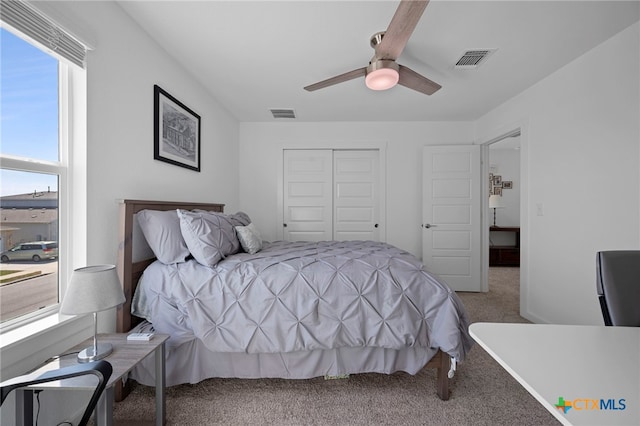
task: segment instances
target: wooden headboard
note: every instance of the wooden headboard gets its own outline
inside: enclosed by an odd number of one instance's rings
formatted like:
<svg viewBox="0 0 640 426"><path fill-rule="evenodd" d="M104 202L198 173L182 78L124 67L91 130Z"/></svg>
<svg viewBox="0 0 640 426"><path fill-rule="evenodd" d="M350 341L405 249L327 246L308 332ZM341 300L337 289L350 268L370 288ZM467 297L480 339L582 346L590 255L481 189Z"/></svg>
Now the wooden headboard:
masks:
<svg viewBox="0 0 640 426"><path fill-rule="evenodd" d="M163 211L179 209L192 210L197 209L220 212L224 211L224 204L181 202L138 200L124 200L120 203L119 214L119 238L118 261L118 272L126 300L124 304L117 309L117 332L126 333L142 320L131 315L131 301L139 280L145 268L155 260L153 256L149 258L141 259L134 258L134 237L144 239L140 233L133 231L138 227L135 217L136 213L146 209ZM146 245L146 240L142 243Z"/></svg>

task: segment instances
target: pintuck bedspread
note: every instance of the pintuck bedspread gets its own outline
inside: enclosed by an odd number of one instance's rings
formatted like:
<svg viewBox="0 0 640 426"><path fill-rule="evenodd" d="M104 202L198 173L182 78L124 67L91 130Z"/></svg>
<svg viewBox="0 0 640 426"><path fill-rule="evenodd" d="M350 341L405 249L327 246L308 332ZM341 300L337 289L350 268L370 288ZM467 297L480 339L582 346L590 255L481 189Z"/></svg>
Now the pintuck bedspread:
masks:
<svg viewBox="0 0 640 426"><path fill-rule="evenodd" d="M457 295L435 276L426 271L418 259L406 252L388 244L368 241L286 242L265 243L263 250L255 254L240 253L226 257L213 267L203 266L194 260L168 265L156 261L145 270L133 301L132 310L134 314L152 322L157 332L172 335L167 346L174 347L197 338L212 352L273 353L307 351L348 347L370 347L400 349L411 347L438 348L452 357L463 360L472 343L468 330L469 321L463 306Z"/></svg>

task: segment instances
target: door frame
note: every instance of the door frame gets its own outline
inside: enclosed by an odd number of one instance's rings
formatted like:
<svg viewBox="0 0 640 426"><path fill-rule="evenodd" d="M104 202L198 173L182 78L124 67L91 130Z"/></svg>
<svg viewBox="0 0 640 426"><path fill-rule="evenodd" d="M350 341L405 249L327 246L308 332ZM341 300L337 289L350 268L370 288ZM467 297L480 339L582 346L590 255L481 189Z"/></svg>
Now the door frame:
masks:
<svg viewBox="0 0 640 426"><path fill-rule="evenodd" d="M528 155L528 125L527 121L521 121L490 132L488 136L480 139L481 151L481 175L488 177L490 172L489 155L489 145L520 133L520 257L520 313L527 311L528 302L529 276L528 268L529 262L529 208ZM491 222L488 203L489 195L489 188L488 179L484 179L481 186L482 202L482 248L482 284L483 291L489 291L489 229Z"/></svg>
<svg viewBox="0 0 640 426"><path fill-rule="evenodd" d="M278 148L279 150L277 170L278 172L277 181L276 220L277 238L284 239L284 230L282 225L284 220L284 213L283 209L284 203L284 150L320 150L324 149L333 150L377 150L379 154L379 202L380 206L379 211L379 242L387 242L386 212L387 208L386 196L387 188L386 170L387 156L386 151L387 145L387 141L337 141L304 141L297 143L292 142L279 144Z"/></svg>

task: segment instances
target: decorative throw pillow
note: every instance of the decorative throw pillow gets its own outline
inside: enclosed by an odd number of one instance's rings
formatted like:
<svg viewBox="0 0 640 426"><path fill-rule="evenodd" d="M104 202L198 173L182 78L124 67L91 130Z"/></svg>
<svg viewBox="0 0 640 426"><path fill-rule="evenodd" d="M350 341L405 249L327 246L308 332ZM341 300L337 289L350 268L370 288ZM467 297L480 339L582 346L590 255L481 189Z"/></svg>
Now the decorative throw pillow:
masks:
<svg viewBox="0 0 640 426"><path fill-rule="evenodd" d="M183 262L190 254L181 232L180 221L176 210L163 211L149 210L143 210L137 213L136 217L145 238L149 246L159 261L166 264L171 264Z"/></svg>
<svg viewBox="0 0 640 426"><path fill-rule="evenodd" d="M200 211L194 212L178 209L178 216L180 219L180 226L186 245L193 256L199 263L205 266L212 267L227 256L238 252L240 248L240 244L236 235L234 226L234 221L227 215L221 213Z"/></svg>
<svg viewBox="0 0 640 426"><path fill-rule="evenodd" d="M236 226L235 228L241 245L245 252L252 254L256 253L262 249L262 241L261 236L259 232L252 222L248 226Z"/></svg>

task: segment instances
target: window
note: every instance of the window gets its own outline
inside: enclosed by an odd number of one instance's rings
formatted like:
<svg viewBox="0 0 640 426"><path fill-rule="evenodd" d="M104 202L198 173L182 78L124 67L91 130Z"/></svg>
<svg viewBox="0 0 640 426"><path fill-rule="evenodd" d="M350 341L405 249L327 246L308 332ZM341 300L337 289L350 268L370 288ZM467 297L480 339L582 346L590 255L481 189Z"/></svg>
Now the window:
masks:
<svg viewBox="0 0 640 426"><path fill-rule="evenodd" d="M82 105L73 105L78 93L84 93L86 82L83 69L84 49L80 60L68 53L69 36L35 10L20 1L3 1L3 12L0 30L0 106L1 115L0 132L0 181L0 330L4 331L56 312L68 273L71 255L69 242L72 237L68 224L68 218L73 205L71 198L73 133L78 126L73 122L79 117L86 117ZM74 44L72 51L76 53L78 42L71 40Z"/></svg>

